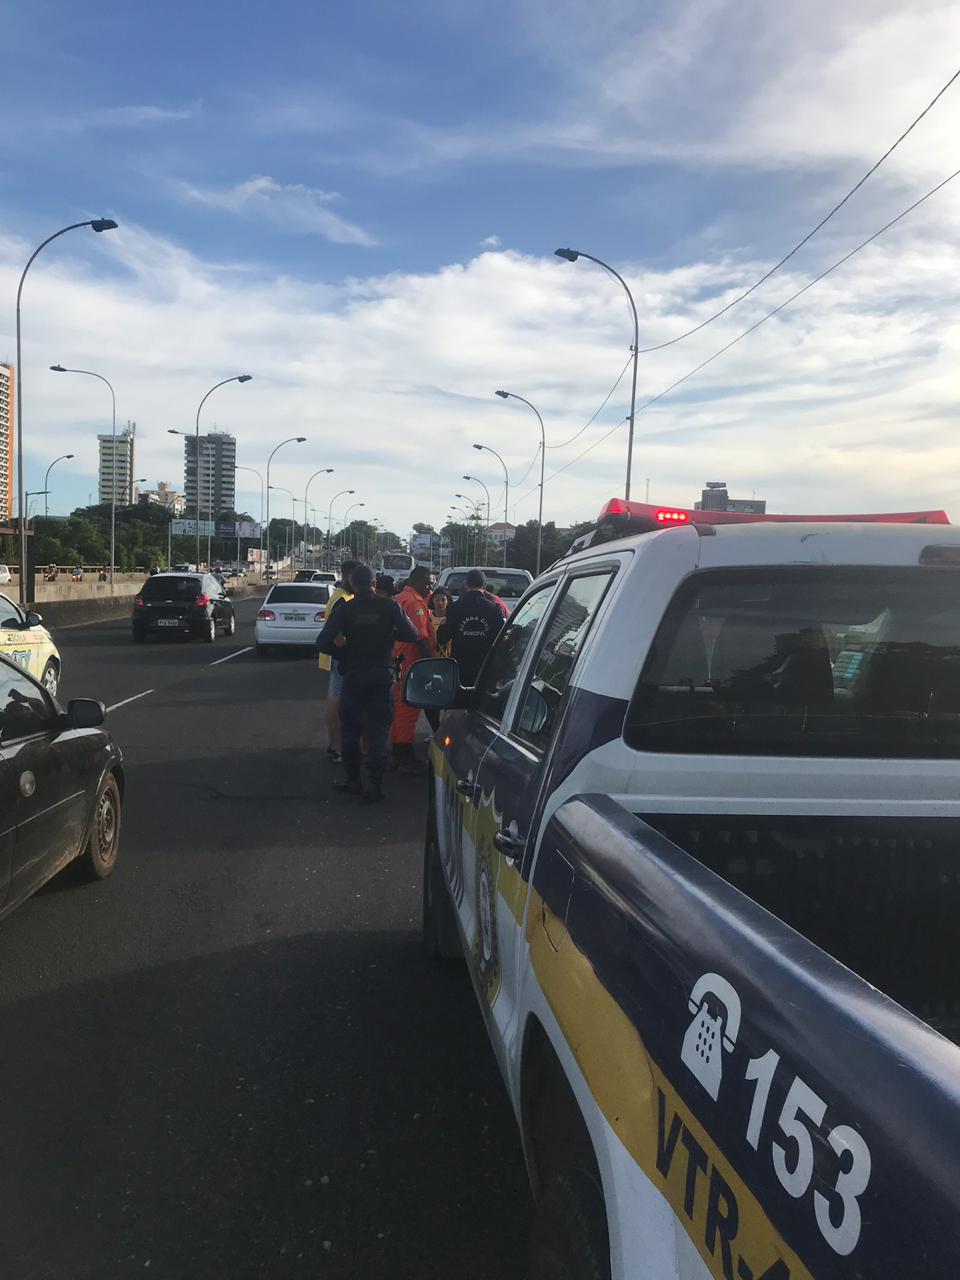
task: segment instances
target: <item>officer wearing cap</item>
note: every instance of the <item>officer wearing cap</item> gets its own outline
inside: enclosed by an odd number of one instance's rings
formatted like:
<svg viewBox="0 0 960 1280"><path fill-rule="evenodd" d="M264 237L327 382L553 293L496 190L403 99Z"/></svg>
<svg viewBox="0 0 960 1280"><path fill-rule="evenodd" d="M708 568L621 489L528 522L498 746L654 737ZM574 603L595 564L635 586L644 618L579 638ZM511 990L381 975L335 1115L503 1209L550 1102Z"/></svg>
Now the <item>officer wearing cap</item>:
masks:
<svg viewBox="0 0 960 1280"><path fill-rule="evenodd" d="M393 658L395 642L416 642L418 632L394 600L376 595L373 588L373 575L367 567L360 565L352 570L353 598L342 603L328 619L317 641L319 652L335 654L343 680L340 708L342 756L346 779L333 785L340 791L360 796L367 804L383 800L382 782L387 763L390 727L393 717ZM367 786L363 786L361 737L365 729L367 746Z"/></svg>

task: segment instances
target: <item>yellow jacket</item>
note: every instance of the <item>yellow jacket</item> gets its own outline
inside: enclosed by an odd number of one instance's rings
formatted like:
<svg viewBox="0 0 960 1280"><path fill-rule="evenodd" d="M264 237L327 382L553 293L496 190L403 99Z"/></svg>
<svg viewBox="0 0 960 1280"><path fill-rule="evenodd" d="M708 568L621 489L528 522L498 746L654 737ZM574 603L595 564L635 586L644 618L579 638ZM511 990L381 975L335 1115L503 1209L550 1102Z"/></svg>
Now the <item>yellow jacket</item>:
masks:
<svg viewBox="0 0 960 1280"><path fill-rule="evenodd" d="M353 598L352 593L348 592L338 585L334 589L331 593L327 604L325 608L325 617L329 618L335 604L342 599L348 601ZM332 669L332 657L328 654L319 654L319 669L329 671Z"/></svg>

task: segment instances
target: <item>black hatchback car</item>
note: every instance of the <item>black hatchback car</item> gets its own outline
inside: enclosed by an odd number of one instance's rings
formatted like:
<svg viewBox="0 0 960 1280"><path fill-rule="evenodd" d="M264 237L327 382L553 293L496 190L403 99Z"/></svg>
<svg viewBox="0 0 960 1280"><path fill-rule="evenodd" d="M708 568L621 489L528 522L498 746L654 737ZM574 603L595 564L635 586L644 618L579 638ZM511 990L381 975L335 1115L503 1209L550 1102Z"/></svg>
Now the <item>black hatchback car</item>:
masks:
<svg viewBox="0 0 960 1280"><path fill-rule="evenodd" d="M218 628L228 635L234 635L236 628L234 608L224 587L210 574L169 572L153 575L146 580L134 601L132 620L132 637L134 642L143 642L149 634L185 634L211 642L215 641Z"/></svg>
<svg viewBox="0 0 960 1280"><path fill-rule="evenodd" d="M104 704L87 698L70 701L67 710L17 664L0 655L0 918L10 912L67 864L80 857L90 878L102 879L112 871L118 855L123 787L122 756L104 725Z"/></svg>

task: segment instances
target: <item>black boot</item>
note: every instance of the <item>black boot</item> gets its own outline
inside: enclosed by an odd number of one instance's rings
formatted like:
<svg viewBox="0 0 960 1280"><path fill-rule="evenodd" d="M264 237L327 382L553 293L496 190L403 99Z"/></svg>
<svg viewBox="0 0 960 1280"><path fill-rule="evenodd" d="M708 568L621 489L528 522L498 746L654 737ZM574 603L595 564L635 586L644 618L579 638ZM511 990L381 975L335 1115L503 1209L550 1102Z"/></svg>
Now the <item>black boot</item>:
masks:
<svg viewBox="0 0 960 1280"><path fill-rule="evenodd" d="M375 804L383 802L385 798L382 786L382 778L371 776L365 789L362 796L362 802L368 804Z"/></svg>
<svg viewBox="0 0 960 1280"><path fill-rule="evenodd" d="M345 778L334 781L333 786L336 791L346 794L359 796L363 794L363 787L359 765L352 764L345 767Z"/></svg>

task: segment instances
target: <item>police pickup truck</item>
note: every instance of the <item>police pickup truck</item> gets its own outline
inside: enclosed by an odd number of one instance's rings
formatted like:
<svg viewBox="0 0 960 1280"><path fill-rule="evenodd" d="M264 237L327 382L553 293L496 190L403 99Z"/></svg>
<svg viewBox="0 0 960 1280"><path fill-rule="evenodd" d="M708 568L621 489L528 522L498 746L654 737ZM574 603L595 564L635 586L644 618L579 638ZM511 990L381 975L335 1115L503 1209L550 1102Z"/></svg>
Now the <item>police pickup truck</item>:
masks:
<svg viewBox="0 0 960 1280"><path fill-rule="evenodd" d="M406 678L407 702L446 710L433 742L424 881L424 938L435 958L465 956L518 1121L535 1204L529 1280L831 1280L841 1278L956 1280L960 1267L960 537L941 511L866 517L739 517L613 501L581 545L532 584L488 656L475 688L461 688L451 659L419 661Z"/></svg>

